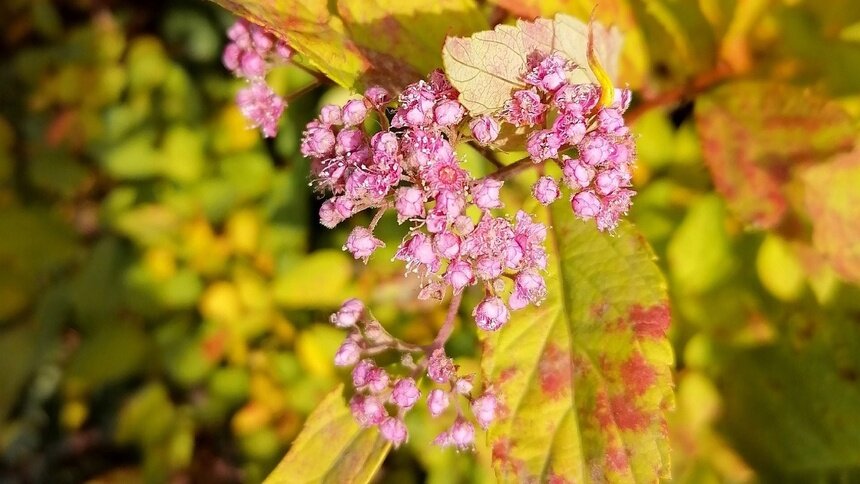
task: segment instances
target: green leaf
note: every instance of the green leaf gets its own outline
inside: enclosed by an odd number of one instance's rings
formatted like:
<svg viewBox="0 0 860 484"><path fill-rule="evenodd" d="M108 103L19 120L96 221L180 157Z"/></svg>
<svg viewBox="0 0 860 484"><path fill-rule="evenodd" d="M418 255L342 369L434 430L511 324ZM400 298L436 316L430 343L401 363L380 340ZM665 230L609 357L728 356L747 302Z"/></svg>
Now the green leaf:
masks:
<svg viewBox="0 0 860 484"><path fill-rule="evenodd" d="M473 0L445 0L430 2L381 2L377 0L344 0L329 2L307 2L295 0L283 0L278 2L221 0L214 1L236 14L265 27L290 44L305 60L342 86L356 90L368 85L377 84L397 90L421 77L434 68L442 66L439 49L447 35L465 35L486 27L486 22Z"/></svg>
<svg viewBox="0 0 860 484"><path fill-rule="evenodd" d="M827 163L819 165L808 170L802 177L806 187L805 204L813 224L813 242L816 248L827 257L835 270L845 279L855 282L860 282L860 226L860 189L860 151L855 151L849 154L842 155Z"/></svg>
<svg viewBox="0 0 860 484"><path fill-rule="evenodd" d="M328 308L338 306L347 296L346 292L352 273L352 262L349 257L339 250L320 250L303 258L274 282L273 295L275 299L281 306L289 308Z"/></svg>
<svg viewBox="0 0 860 484"><path fill-rule="evenodd" d="M513 90L526 87L521 78L526 69L528 55L535 51L546 53L559 51L582 68L569 74L569 80L574 83L597 83L597 79L590 69L587 55L588 25L580 20L560 13L553 20L539 19L532 22L518 21L516 26L499 25L492 31L479 32L469 37L451 37L446 40L443 53L446 74L452 83L460 92L460 102L474 115L496 112L501 109ZM618 65L618 54L621 41L620 34L614 29L608 29L594 22L594 43L600 63L613 79L617 77Z"/></svg>
<svg viewBox="0 0 860 484"><path fill-rule="evenodd" d="M860 465L860 417L856 411L860 406L860 387L856 384L860 371L860 335L855 321L836 318L826 320L818 311L803 322L803 327L798 329L803 338L785 339L778 344L737 352L723 351L725 362L718 382L723 395L722 429L745 459L757 468L762 482L856 482Z"/></svg>
<svg viewBox="0 0 860 484"><path fill-rule="evenodd" d="M742 222L760 228L772 228L780 222L789 207L783 185L789 180L796 165L811 162L851 148L856 134L856 124L842 108L821 96L801 88L782 84L749 81L728 84L697 100L695 113L697 126L702 142L703 154L717 189L728 201L729 207Z"/></svg>
<svg viewBox="0 0 860 484"><path fill-rule="evenodd" d="M389 451L390 444L381 437L376 429L362 429L355 422L348 407L344 402L342 394L343 386L339 385L336 389L329 393L308 418L302 431L293 443L289 452L264 482L264 484L335 483L368 483Z"/></svg>
<svg viewBox="0 0 860 484"><path fill-rule="evenodd" d="M669 452L664 411L673 408L671 367L674 355L665 334L671 321L665 283L654 261L654 256L644 239L629 225L623 223L616 236L599 233L593 225L576 221L565 204L556 204L550 209L549 260L547 279L548 298L540 307L517 311L503 329L486 337L482 366L487 379L498 390L503 404L498 422L488 431L494 466L501 482L551 482L560 476L575 482L655 482L670 475Z"/></svg>

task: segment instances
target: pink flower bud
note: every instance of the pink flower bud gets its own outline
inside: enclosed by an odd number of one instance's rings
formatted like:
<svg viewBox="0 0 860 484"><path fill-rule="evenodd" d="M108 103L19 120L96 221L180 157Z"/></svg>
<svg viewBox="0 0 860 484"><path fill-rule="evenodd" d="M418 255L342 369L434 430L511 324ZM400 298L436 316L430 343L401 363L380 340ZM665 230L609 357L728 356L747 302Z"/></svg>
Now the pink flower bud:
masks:
<svg viewBox="0 0 860 484"><path fill-rule="evenodd" d="M618 110L603 108L598 114L598 126L601 132L618 136L626 135L629 131L621 114Z"/></svg>
<svg viewBox="0 0 860 484"><path fill-rule="evenodd" d="M548 205L558 199L560 195L559 187L553 178L548 176L543 176L533 185L532 192L534 197L543 205Z"/></svg>
<svg viewBox="0 0 860 484"><path fill-rule="evenodd" d="M437 104L434 110L434 117L437 124L441 126L457 125L462 119L465 113L465 110L461 104L454 100L446 100Z"/></svg>
<svg viewBox="0 0 860 484"><path fill-rule="evenodd" d="M403 409L411 409L420 397L420 392L412 378L401 378L396 381L393 387L391 397L391 402Z"/></svg>
<svg viewBox="0 0 860 484"><path fill-rule="evenodd" d="M448 218L447 218L446 214L440 211L434 210L425 218L426 229L429 233L433 234L442 232L446 227Z"/></svg>
<svg viewBox="0 0 860 484"><path fill-rule="evenodd" d="M334 358L334 364L337 366L351 366L357 363L361 354L361 348L355 340L351 338L347 338L342 344L337 351Z"/></svg>
<svg viewBox="0 0 860 484"><path fill-rule="evenodd" d="M303 155L309 157L324 158L330 156L334 153L334 149L336 142L335 134L327 127L319 126L307 130L304 134L301 145L301 151Z"/></svg>
<svg viewBox="0 0 860 484"><path fill-rule="evenodd" d="M450 444L456 447L460 450L467 450L473 448L475 434L475 430L473 425L461 417L458 417L447 432L450 440Z"/></svg>
<svg viewBox="0 0 860 484"><path fill-rule="evenodd" d="M354 228L348 237L343 249L348 251L353 255L355 259L362 259L366 262L368 257L378 248L386 246L382 241L374 237L371 231L364 227L359 227Z"/></svg>
<svg viewBox="0 0 860 484"><path fill-rule="evenodd" d="M446 220L452 220L462 214L466 204L465 198L460 194L456 192L447 190L443 190L436 195L435 202L435 208L434 212L445 215Z"/></svg>
<svg viewBox="0 0 860 484"><path fill-rule="evenodd" d="M352 373L353 386L356 388L363 388L369 383L371 374L376 367L376 365L369 359L365 359L358 362L354 367Z"/></svg>
<svg viewBox="0 0 860 484"><path fill-rule="evenodd" d="M610 195L629 182L628 177L623 173L618 170L611 169L600 172L595 179L595 187L598 194L605 195Z"/></svg>
<svg viewBox="0 0 860 484"><path fill-rule="evenodd" d="M441 256L448 259L452 259L458 255L460 250L460 238L456 235L448 231L444 231L434 236L434 244L436 249Z"/></svg>
<svg viewBox="0 0 860 484"><path fill-rule="evenodd" d="M344 197L337 197L332 199L334 202L334 208L343 220L353 215L355 209L355 205L353 201L348 198Z"/></svg>
<svg viewBox="0 0 860 484"><path fill-rule="evenodd" d="M404 243L402 243L395 256L396 259L405 261L409 270L415 269L419 265L425 265L431 272L435 272L438 268L439 260L433 248L431 239L425 234L421 232L417 232Z"/></svg>
<svg viewBox="0 0 860 484"><path fill-rule="evenodd" d="M601 211L601 203L599 198L591 191L583 191L574 196L571 203L574 212L580 219L587 220L594 218Z"/></svg>
<svg viewBox="0 0 860 484"><path fill-rule="evenodd" d="M251 51L246 51L240 57L240 64L239 69L241 76L250 79L255 79L264 77L267 72L268 67L265 61L257 52Z"/></svg>
<svg viewBox="0 0 860 484"><path fill-rule="evenodd" d="M341 108L333 104L329 104L322 107L319 118L321 122L327 125L332 125L339 126L343 124L342 116L341 112Z"/></svg>
<svg viewBox="0 0 860 484"><path fill-rule="evenodd" d="M515 91L512 96L505 104L503 109L506 120L512 124L519 126L531 126L543 123L547 107L546 105L542 103L540 97L534 88Z"/></svg>
<svg viewBox="0 0 860 484"><path fill-rule="evenodd" d="M421 217L425 215L424 198L424 192L418 188L412 187L401 187L395 193L395 209L398 215L397 219L399 223L412 218Z"/></svg>
<svg viewBox="0 0 860 484"><path fill-rule="evenodd" d="M236 75L239 75L240 57L241 59L242 52L241 48L232 41L225 46L222 56L222 62L225 67Z"/></svg>
<svg viewBox="0 0 860 484"><path fill-rule="evenodd" d="M273 137L277 134L278 122L287 104L283 99L278 96L263 82L256 82L241 90L237 94L236 101L244 117L251 121L253 127L259 127L265 137Z"/></svg>
<svg viewBox="0 0 860 484"><path fill-rule="evenodd" d="M464 377L458 378L455 383L455 388L456 392L462 395L468 395L472 391L473 385L472 380L474 376L470 375Z"/></svg>
<svg viewBox="0 0 860 484"><path fill-rule="evenodd" d="M483 280L490 280L501 276L504 270L504 265L503 261L495 257L487 256L482 256L477 259L475 263L475 272L478 277Z"/></svg>
<svg viewBox="0 0 860 484"><path fill-rule="evenodd" d="M486 209L501 208L503 205L500 200L500 190L503 184L503 181L490 178L479 180L472 188L472 196L475 204L482 209Z"/></svg>
<svg viewBox="0 0 860 484"><path fill-rule="evenodd" d="M379 108L386 104L390 101L390 95L388 91L384 88L380 86L371 86L366 90L364 95L374 107Z"/></svg>
<svg viewBox="0 0 860 484"><path fill-rule="evenodd" d="M579 145L580 157L588 166L596 166L606 162L609 156L611 146L607 138L599 134L589 133L583 140L583 142Z"/></svg>
<svg viewBox="0 0 860 484"><path fill-rule="evenodd" d="M584 189L590 185L596 173L595 169L578 159L572 159L568 157L564 157L563 172L565 182L572 188L579 190Z"/></svg>
<svg viewBox="0 0 860 484"><path fill-rule="evenodd" d="M356 128L348 128L340 131L336 137L336 152L339 154L343 154L357 151L366 146L366 140L362 131Z"/></svg>
<svg viewBox="0 0 860 484"><path fill-rule="evenodd" d="M387 373L383 368L375 367L368 370L366 377L366 387L373 393L380 393L387 389L389 385L389 377Z"/></svg>
<svg viewBox="0 0 860 484"><path fill-rule="evenodd" d="M599 97L599 89L592 84L563 85L555 94L553 98L553 102L560 111L565 114L571 114L580 117L586 117L597 104Z"/></svg>
<svg viewBox="0 0 860 484"><path fill-rule="evenodd" d="M427 407L432 417L437 417L447 409L449 405L449 400L448 393L441 389L432 389L428 395L427 400Z"/></svg>
<svg viewBox="0 0 860 484"><path fill-rule="evenodd" d="M475 283L475 279L471 264L463 260L458 259L451 261L444 276L445 282L452 286L452 288L455 294L458 294L466 287Z"/></svg>
<svg viewBox="0 0 860 484"><path fill-rule="evenodd" d="M528 137L527 144L527 150L532 160L537 163L549 159L558 157L558 149L562 146L563 141L556 133L551 130L540 130L533 133Z"/></svg>
<svg viewBox="0 0 860 484"><path fill-rule="evenodd" d="M396 157L400 148L396 134L386 131L382 131L375 134L371 139L371 146L375 154L383 154L392 157Z"/></svg>
<svg viewBox="0 0 860 484"><path fill-rule="evenodd" d="M473 311L473 315L479 328L486 331L495 331L502 327L509 319L510 314L507 307L500 298L492 296L487 296L477 305Z"/></svg>
<svg viewBox="0 0 860 484"><path fill-rule="evenodd" d="M274 39L272 35L265 31L262 27L252 24L249 30L254 48L262 54L266 53L274 46Z"/></svg>
<svg viewBox="0 0 860 484"><path fill-rule="evenodd" d="M500 131L500 125L494 118L484 115L472 120L469 125L474 138L480 145L486 145L493 142L498 138Z"/></svg>
<svg viewBox="0 0 860 484"><path fill-rule="evenodd" d="M335 207L335 203L330 199L322 203L319 213L320 223L327 228L333 228L342 221L344 220L337 211Z"/></svg>
<svg viewBox="0 0 860 484"><path fill-rule="evenodd" d="M483 429L487 429L491 423L495 420L498 402L495 396L490 393L486 393L472 401L471 406L472 412L477 422Z"/></svg>
<svg viewBox="0 0 860 484"><path fill-rule="evenodd" d="M537 272L530 270L526 270L519 273L515 280L514 288L508 302L511 309L515 310L520 309L531 303L537 305L541 303L546 296L546 287L544 279Z"/></svg>
<svg viewBox="0 0 860 484"><path fill-rule="evenodd" d="M455 376L455 372L456 370L452 359L446 356L444 350L440 348L435 350L429 358L428 363L427 373L430 379L438 383L445 383Z"/></svg>
<svg viewBox="0 0 860 484"><path fill-rule="evenodd" d="M339 310L335 313L331 315L330 319L331 323L340 328L348 328L354 326L361 318L364 312L365 308L364 304L359 299L351 298L344 302Z"/></svg>
<svg viewBox="0 0 860 484"><path fill-rule="evenodd" d="M289 60L293 55L294 51L286 42L278 40L275 44L275 52L278 57L283 61Z"/></svg>
<svg viewBox="0 0 860 484"><path fill-rule="evenodd" d="M562 114L554 121L552 129L565 144L574 145L580 143L588 130L583 118L570 114Z"/></svg>
<svg viewBox="0 0 860 484"><path fill-rule="evenodd" d="M347 102L344 106L342 112L342 117L343 121L346 126L357 126L364 122L367 115L367 108L363 99L354 99Z"/></svg>
<svg viewBox="0 0 860 484"><path fill-rule="evenodd" d="M366 428L374 425L378 425L384 421L388 416L383 404L376 397L358 394L350 400L350 409L356 422L361 426Z"/></svg>
<svg viewBox="0 0 860 484"><path fill-rule="evenodd" d="M404 422L397 418L393 417L387 417L379 426L381 435L387 440L396 448L397 448L407 440L408 436L408 431Z"/></svg>

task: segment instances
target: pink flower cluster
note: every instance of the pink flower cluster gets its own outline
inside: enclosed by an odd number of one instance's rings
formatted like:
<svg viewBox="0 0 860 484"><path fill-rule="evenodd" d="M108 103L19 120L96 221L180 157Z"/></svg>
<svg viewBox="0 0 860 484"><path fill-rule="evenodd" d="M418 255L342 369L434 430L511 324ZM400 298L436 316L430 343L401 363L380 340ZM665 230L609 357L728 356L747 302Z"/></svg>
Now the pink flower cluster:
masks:
<svg viewBox="0 0 860 484"><path fill-rule="evenodd" d="M527 152L536 164L552 159L560 165L564 174L563 180L573 191L571 202L574 213L583 220L595 219L599 230L611 230L616 227L621 216L628 211L634 193L630 188L632 165L635 159L634 141L622 117L630 102L630 90L616 90L614 103L610 106L599 106L600 86L592 84L568 84L565 72L577 68L558 54L544 55L536 52L529 57L528 69L522 76L529 88L514 91L500 114L502 120L518 127L534 127L527 139ZM533 194L538 201L546 205L561 197L557 182L552 177L542 177L533 188ZM575 151L574 157L564 154L567 150Z"/></svg>
<svg viewBox="0 0 860 484"><path fill-rule="evenodd" d="M288 61L293 54L288 45L260 27L240 18L228 30L229 43L225 47L222 57L223 64L238 77L248 81L249 85L237 94L237 103L243 115L251 122L253 127L260 128L265 137L274 137L277 133L277 124L287 104L283 98L277 96L264 79L274 63Z"/></svg>
<svg viewBox="0 0 860 484"><path fill-rule="evenodd" d="M440 71L434 71L427 80L408 85L396 103L391 103L387 92L377 87L369 89L363 98L351 100L343 106L324 106L319 117L307 125L301 147L303 154L311 158L316 188L334 195L322 204L319 217L323 226L332 227L361 210L375 208L382 210L370 226L354 228L343 246L357 259L366 259L384 243L373 235L375 224L382 212L393 208L399 222L412 222L412 229L399 246L394 258L404 261L408 272L416 272L422 279L420 298L442 298L449 286L455 294L474 284L483 284L487 295L473 312L477 325L484 330L497 330L509 320L509 310L540 303L545 295L545 285L541 273L546 267L546 254L543 247L547 229L520 210L512 220L492 215L490 210L503 207L499 197L503 182L492 178L474 179L462 166L453 149L460 135L460 126L467 123L465 109L456 99L458 94ZM490 118L479 118L468 123L486 139L497 136L497 124ZM365 130L364 122L373 112L384 128L372 135ZM469 207L477 207L477 220L465 213ZM511 287L506 305L498 296Z"/></svg>
<svg viewBox="0 0 860 484"><path fill-rule="evenodd" d="M495 418L498 402L494 394L487 391L479 395L474 395L471 375L463 376L457 375L457 367L442 349L425 350L420 347L408 347L391 337L369 313L360 300L350 299L330 318L333 325L351 331L335 355L335 365L340 366L352 366L352 381L355 392L348 405L354 418L362 427L378 427L381 435L396 447L408 440L408 430L404 422L405 415L421 401L422 393L414 377L426 372L433 387L427 394L425 402L432 417L440 417L454 402L457 414L451 426L433 441L436 445L464 450L472 448L475 436L475 427L472 420L485 430ZM389 350L401 351L400 362L387 370L375 364L370 356ZM461 406L454 401L463 398L471 409L471 419L461 411ZM413 354L424 354L423 359L416 364ZM394 371L407 374L398 376Z"/></svg>

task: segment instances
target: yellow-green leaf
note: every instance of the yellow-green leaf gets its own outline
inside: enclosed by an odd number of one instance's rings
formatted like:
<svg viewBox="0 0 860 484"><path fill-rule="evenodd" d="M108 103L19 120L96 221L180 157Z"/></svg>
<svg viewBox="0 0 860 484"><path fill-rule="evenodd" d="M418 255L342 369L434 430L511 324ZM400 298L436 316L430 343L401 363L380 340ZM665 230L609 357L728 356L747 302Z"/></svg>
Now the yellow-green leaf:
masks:
<svg viewBox="0 0 860 484"><path fill-rule="evenodd" d="M813 92L797 87L769 82L750 81L727 84L708 95L697 98L696 106L696 124L702 142L703 154L717 189L727 200L729 207L740 220L757 228L772 228L780 222L788 209L788 202L783 185L790 179L794 168L799 164L816 161L840 151L851 150L857 130L856 124L840 106Z"/></svg>
<svg viewBox="0 0 860 484"><path fill-rule="evenodd" d="M470 37L452 37L446 40L443 55L446 73L451 82L460 92L460 102L474 115L499 111L514 89L525 88L525 83L521 79L526 69L528 55L535 51L546 53L558 51L581 67L568 75L571 83L597 83L598 79L589 67L588 52L589 25L571 16L560 14L553 19L538 19L532 22L518 21L516 26L500 25L491 31L478 32ZM613 80L617 77L618 56L621 40L620 34L614 29L608 29L597 23L593 23L594 47L601 65Z"/></svg>
<svg viewBox="0 0 860 484"><path fill-rule="evenodd" d="M263 26L290 44L305 60L342 86L356 90L371 83L399 90L406 84L421 78L434 68L441 66L440 48L447 35L465 35L486 27L486 22L473 0L445 0L430 2L382 2L375 0L343 0L331 2L309 2L293 0L263 1L213 0L237 15Z"/></svg>
<svg viewBox="0 0 860 484"><path fill-rule="evenodd" d="M860 282L860 221L860 168L860 150L836 158L832 161L812 168L806 172L803 178L806 186L806 206L813 224L813 240L815 247L825 255L838 273L848 281Z"/></svg>
<svg viewBox="0 0 860 484"><path fill-rule="evenodd" d="M389 451L390 444L380 436L376 428L362 429L356 424L342 396L343 385L340 385L325 398L308 418L303 429L284 458L267 478L263 484L340 483L368 483Z"/></svg>
<svg viewBox="0 0 860 484"><path fill-rule="evenodd" d="M550 257L547 277L548 299L539 307L517 311L503 329L486 337L482 366L489 382L497 389L503 402L499 421L488 431L494 466L501 482L551 482L562 477L567 482L654 482L669 476L669 452L664 412L673 406L671 367L674 355L666 336L670 318L665 284L646 241L625 223L614 237L598 232L594 226L575 220L567 204L557 204L549 210L550 233L548 242Z"/></svg>

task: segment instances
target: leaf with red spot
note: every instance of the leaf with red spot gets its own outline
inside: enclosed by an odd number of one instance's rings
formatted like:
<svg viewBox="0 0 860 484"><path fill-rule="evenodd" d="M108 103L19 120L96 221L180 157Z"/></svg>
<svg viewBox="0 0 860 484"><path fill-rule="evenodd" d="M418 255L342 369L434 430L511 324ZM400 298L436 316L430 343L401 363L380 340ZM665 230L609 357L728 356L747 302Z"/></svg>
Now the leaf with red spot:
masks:
<svg viewBox="0 0 860 484"><path fill-rule="evenodd" d="M430 2L381 2L377 0L339 0L335 2L311 2L295 0L213 0L235 14L262 26L290 44L310 64L321 71L338 84L356 90L368 85L377 84L396 90L423 77L434 68L441 67L441 47L447 35L465 35L486 28L486 22L473 0L445 0Z"/></svg>
<svg viewBox="0 0 860 484"><path fill-rule="evenodd" d="M497 474L501 482L545 482L562 475L570 482L654 482L669 476L669 452L664 413L673 406L671 367L674 358L666 335L670 320L666 286L649 247L630 225L622 224L615 237L598 232L594 226L575 220L567 204L555 203L548 211L550 230L547 243L550 255L547 277L548 297L542 305L514 312L510 322L498 332L486 335L482 370L501 397L500 418L490 429L488 438Z"/></svg>
<svg viewBox="0 0 860 484"><path fill-rule="evenodd" d="M295 483L362 483L369 482L389 451L391 445L382 438L375 428L363 429L355 422L342 396L342 385L329 393L308 418L302 431L292 445L288 453L264 482L264 484Z"/></svg>
<svg viewBox="0 0 860 484"><path fill-rule="evenodd" d="M806 187L805 199L808 212L813 225L813 241L816 248L826 257L837 272L848 281L860 282L860 221L860 157L860 151L856 150L852 153L841 155L828 162L809 169L803 177Z"/></svg>
<svg viewBox="0 0 860 484"><path fill-rule="evenodd" d="M806 89L787 85L764 82L736 82L724 86L707 95L698 98L696 104L696 122L702 143L704 157L717 189L726 199L730 208L742 222L760 228L771 228L779 224L789 207L784 186L792 177L797 167L851 148L856 134L856 127L849 116L841 107Z"/></svg>

